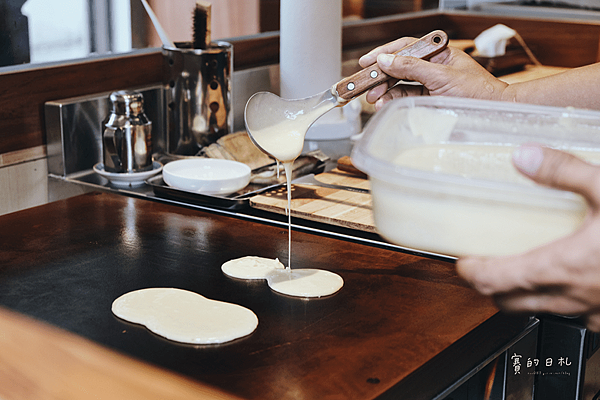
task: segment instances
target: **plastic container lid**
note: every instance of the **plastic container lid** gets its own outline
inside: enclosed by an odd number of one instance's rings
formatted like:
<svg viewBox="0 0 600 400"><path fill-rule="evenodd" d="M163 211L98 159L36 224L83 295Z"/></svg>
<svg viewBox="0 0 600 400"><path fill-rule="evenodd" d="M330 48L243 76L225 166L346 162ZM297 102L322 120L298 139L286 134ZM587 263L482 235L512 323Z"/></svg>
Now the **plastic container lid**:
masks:
<svg viewBox="0 0 600 400"><path fill-rule="evenodd" d="M540 186L520 175L512 165L511 156L514 149L524 143L535 142L577 154L592 162L600 162L600 112L512 103L447 97L410 97L391 101L367 123L362 137L355 145L352 155L353 164L370 176L373 198L373 210L376 227L385 238L397 244L418 250L456 256L471 254L491 255L512 254L528 250L573 232L580 224L586 212L586 203L576 194Z"/></svg>

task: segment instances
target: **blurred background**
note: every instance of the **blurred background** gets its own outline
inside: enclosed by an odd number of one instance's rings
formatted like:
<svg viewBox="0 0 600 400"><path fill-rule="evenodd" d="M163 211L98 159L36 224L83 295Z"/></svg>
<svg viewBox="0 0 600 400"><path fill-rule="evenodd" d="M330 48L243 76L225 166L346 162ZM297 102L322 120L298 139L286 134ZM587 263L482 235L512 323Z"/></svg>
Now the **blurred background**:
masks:
<svg viewBox="0 0 600 400"><path fill-rule="evenodd" d="M0 0L0 67L31 63L44 63L83 58L93 55L120 53L147 47L160 47L161 43L139 0ZM515 6L524 12L534 6L553 7L559 10L587 10L600 9L600 3L595 0L536 0L514 1L472 0L343 0L343 19L348 20L383 17L395 14L437 9L481 9L483 5L489 6L483 10L491 10L490 6L496 6L495 10L501 10L500 6ZM279 0L212 0L212 39L224 39L279 30ZM173 41L191 41L192 15L196 0L148 0L148 1Z"/></svg>
<svg viewBox="0 0 600 400"><path fill-rule="evenodd" d="M81 58L96 54L105 54L126 52L134 49L150 47L160 47L161 43L152 26L140 0L0 0L0 66L28 63L40 63ZM279 30L279 0L212 0L212 34L214 39L223 39ZM438 0L343 0L343 18L350 19L369 18L407 12L438 8ZM191 41L192 15L196 0L147 0L173 41Z"/></svg>

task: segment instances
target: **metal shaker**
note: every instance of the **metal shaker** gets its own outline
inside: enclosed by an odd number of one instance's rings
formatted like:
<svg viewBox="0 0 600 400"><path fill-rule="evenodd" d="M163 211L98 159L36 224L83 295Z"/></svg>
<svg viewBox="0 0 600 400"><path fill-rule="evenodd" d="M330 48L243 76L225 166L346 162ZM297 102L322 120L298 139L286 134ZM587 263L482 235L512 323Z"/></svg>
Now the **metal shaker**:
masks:
<svg viewBox="0 0 600 400"><path fill-rule="evenodd" d="M109 172L124 173L130 173L151 170L153 166L152 153L152 124L144 113L144 102L142 94L134 91L116 91L109 96L112 104L112 110L104 126L102 142L103 146L103 153L104 169Z"/></svg>
<svg viewBox="0 0 600 400"><path fill-rule="evenodd" d="M164 74L166 114L166 153L176 155L196 155L202 147L210 145L233 130L233 114L231 110L231 73L233 68L232 45L226 42L214 42L205 49L193 49L191 43L178 43L176 48L162 47L165 61Z"/></svg>

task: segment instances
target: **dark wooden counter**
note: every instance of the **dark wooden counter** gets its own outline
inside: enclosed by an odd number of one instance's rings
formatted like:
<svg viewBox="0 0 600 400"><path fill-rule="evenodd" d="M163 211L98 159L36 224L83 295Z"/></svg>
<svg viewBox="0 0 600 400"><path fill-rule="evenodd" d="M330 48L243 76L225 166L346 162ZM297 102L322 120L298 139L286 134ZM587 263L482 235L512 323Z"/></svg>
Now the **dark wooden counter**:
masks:
<svg viewBox="0 0 600 400"><path fill-rule="evenodd" d="M287 228L105 193L93 193L0 217L0 302L2 306L74 333L102 346L191 380L195 384L209 385L239 397L257 399L321 399L325 398L370 399L386 393L402 394L396 398L430 398L502 346L524 327L527 319L500 315L490 301L476 294L456 276L453 264L305 232L293 232L292 263L293 268L323 268L340 274L346 283L341 291L331 297L309 301L282 296L270 290L265 283L229 279L219 270L223 261L249 255L287 259ZM111 302L121 294L141 288L158 286L188 289L213 299L227 301L248 307L258 315L260 325L252 335L227 344L211 346L187 346L165 340L142 328L117 319L110 313ZM0 371L18 372L25 360L10 359L0 347ZM84 385L75 369L63 384ZM13 323L0 312L0 335ZM52 362L52 355L25 361L37 365ZM27 336L12 339L15 346L28 346ZM0 384L0 396L10 398ZM89 398L97 398L91 385Z"/></svg>

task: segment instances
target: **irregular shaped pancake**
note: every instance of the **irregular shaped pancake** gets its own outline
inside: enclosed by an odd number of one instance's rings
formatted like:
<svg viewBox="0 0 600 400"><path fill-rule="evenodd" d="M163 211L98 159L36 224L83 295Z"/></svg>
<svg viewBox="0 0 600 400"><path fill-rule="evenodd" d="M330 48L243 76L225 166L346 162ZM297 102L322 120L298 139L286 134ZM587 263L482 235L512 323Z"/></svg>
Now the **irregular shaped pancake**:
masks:
<svg viewBox="0 0 600 400"><path fill-rule="evenodd" d="M177 342L193 344L211 344L227 342L248 335L254 331L258 325L258 318L252 311L239 305L208 299L196 293L184 290L172 288L147 288L126 293L115 300L112 305L112 312L118 317L127 321L143 325L156 334Z"/></svg>
<svg viewBox="0 0 600 400"><path fill-rule="evenodd" d="M270 272L275 269L285 269L284 265L277 259L276 260L254 256L247 256L237 259L231 260L223 264L221 268L226 275L236 278L243 279L265 279Z"/></svg>
<svg viewBox="0 0 600 400"><path fill-rule="evenodd" d="M343 285L343 279L338 275L332 272L318 269L287 269L285 270L273 270L267 277L268 284L271 289L277 292L291 296L298 297L318 297L327 296L335 293L341 289Z"/></svg>
<svg viewBox="0 0 600 400"><path fill-rule="evenodd" d="M222 265L222 271L229 276L242 279L266 279L269 286L275 291L289 296L309 298L327 296L335 293L340 290L343 285L343 279L338 275L329 271L314 269L293 269L285 268L281 262L277 259L274 260L255 256L248 256L228 261Z"/></svg>

